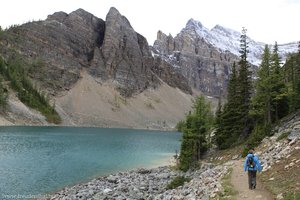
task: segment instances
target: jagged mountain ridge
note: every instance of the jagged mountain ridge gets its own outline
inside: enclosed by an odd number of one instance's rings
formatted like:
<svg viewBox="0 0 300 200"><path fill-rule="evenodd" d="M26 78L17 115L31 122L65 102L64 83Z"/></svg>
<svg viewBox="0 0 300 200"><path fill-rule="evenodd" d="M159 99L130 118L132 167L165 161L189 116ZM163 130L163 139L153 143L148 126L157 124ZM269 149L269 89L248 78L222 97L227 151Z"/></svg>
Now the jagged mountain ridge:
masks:
<svg viewBox="0 0 300 200"><path fill-rule="evenodd" d="M160 31L157 33L157 39L154 43L153 48L153 54L164 59L166 61L170 63L187 78L190 86L197 90L202 92L207 95L212 96L224 96L226 92L227 82L230 73L230 69L233 62L238 60L238 56L235 55L228 51L223 52L208 42L201 36L197 33L197 29L194 27L189 27L188 23L188 28L183 30L174 38L170 35L168 36Z"/></svg>
<svg viewBox="0 0 300 200"><path fill-rule="evenodd" d="M163 67L160 66L160 61L155 60L151 55L147 41L143 36L135 32L126 18L119 13L117 9L111 8L106 17L106 21L98 18L82 9L79 9L69 14L62 12L58 12L48 16L47 20L27 23L20 26L9 29L8 33L19 40L7 40L7 44L2 46L3 48L2 53L5 58L11 56L6 53L5 49L11 48L15 49L30 63L38 61L31 73L32 78L36 81L45 89L54 95L61 91L68 90L79 80L81 71L86 70L94 77L100 81L114 80L115 86L124 96L130 96L141 92L148 88L156 88L162 81L166 81L173 86L182 89L184 92L191 93L191 90L182 77L171 66ZM177 79L181 80L176 82Z"/></svg>
<svg viewBox="0 0 300 200"><path fill-rule="evenodd" d="M220 25L216 25L215 27L210 30L202 25L201 22L197 21L191 18L187 23L186 27L181 31L187 31L190 29L194 29L197 34L202 37L209 43L218 48L222 51L228 51L236 55L239 55L240 45L240 39L241 33L232 29L224 27ZM248 61L253 64L257 66L261 63L261 56L263 52L264 47L267 43L259 42L255 41L249 37L248 38L249 52L248 57ZM285 61L286 57L289 53L292 53L297 51L298 46L297 42L293 42L285 44L278 44L279 52L281 56L282 61ZM267 44L272 48L274 44Z"/></svg>
<svg viewBox="0 0 300 200"><path fill-rule="evenodd" d="M166 61L170 63L188 79L190 86L202 92L207 95L216 96L226 96L226 91L227 83L233 62L239 61L240 39L241 33L218 25L210 30L203 26L200 22L193 19L190 19L182 30L173 38L170 34L168 36L160 31L157 34L157 40L154 42L152 50L154 55L161 57ZM253 76L255 77L256 72L259 65L265 44L261 42L257 42L248 37L249 47L248 61L252 66ZM279 45L279 53L283 62L289 53L297 52L297 42Z"/></svg>
<svg viewBox="0 0 300 200"><path fill-rule="evenodd" d="M5 32L4 39L0 39L0 55L6 60L20 56L32 67L28 69L30 78L39 89L47 92L56 104L56 108L63 119L63 125L145 128L173 128L178 121L182 119L191 106L192 90L186 79L169 64L160 58L152 57L147 40L133 29L129 21L114 8L110 8L105 20L100 19L82 9L77 10L68 14L60 11L48 16L46 20L27 23L19 26L12 27ZM8 114L4 118L13 123L26 122L37 124L46 122L42 119L29 118L33 115L26 115L22 104L18 102L9 104ZM17 109L13 109L13 105L20 105ZM9 102L16 102L16 100L9 99Z"/></svg>

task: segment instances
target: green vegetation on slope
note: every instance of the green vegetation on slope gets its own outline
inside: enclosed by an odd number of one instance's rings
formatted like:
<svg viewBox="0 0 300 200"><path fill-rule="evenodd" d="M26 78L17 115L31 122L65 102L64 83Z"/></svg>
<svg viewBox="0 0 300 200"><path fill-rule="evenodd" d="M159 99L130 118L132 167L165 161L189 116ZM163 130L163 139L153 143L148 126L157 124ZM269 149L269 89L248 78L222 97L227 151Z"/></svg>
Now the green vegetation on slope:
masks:
<svg viewBox="0 0 300 200"><path fill-rule="evenodd" d="M176 177L167 185L167 189L174 189L180 186L184 185L185 182L188 182L192 179L181 176L178 176Z"/></svg>
<svg viewBox="0 0 300 200"><path fill-rule="evenodd" d="M3 79L0 75L0 111L3 111L5 109L7 102L7 90L3 85Z"/></svg>
<svg viewBox="0 0 300 200"><path fill-rule="evenodd" d="M283 67L281 67L281 61L278 52L278 46L276 42L272 51L272 53L266 44L262 57L262 61L258 73L258 77L254 82L249 79L250 73L248 69L247 58L247 43L246 38L241 35L241 51L240 61L238 64L240 70L236 70L235 64L233 64L231 75L229 79L228 88L227 101L222 108L220 103L216 113L216 130L214 139L219 149L226 149L238 144L246 142L245 148L243 154L244 156L248 150L258 145L264 137L271 135L272 126L278 122L282 118L295 110L300 108L300 42L298 53L290 55Z"/></svg>
<svg viewBox="0 0 300 200"><path fill-rule="evenodd" d="M248 149L257 146L264 137L272 135L271 130L273 125L278 123L280 119L295 111L300 108L300 44L298 53L290 55L283 67L279 67L281 62L279 57L277 44L275 43L272 54L266 45L262 58L262 62L258 74L258 78L255 84L255 95L252 97L250 114L252 121L254 127L250 136L247 141L247 147L244 151L244 155Z"/></svg>
<svg viewBox="0 0 300 200"><path fill-rule="evenodd" d="M43 92L38 91L36 87L34 87L27 75L28 71L30 67L16 52L13 52L6 63L0 55L0 73L6 80L10 82L11 88L15 90L19 99L26 105L39 111L44 115L49 123L53 123L58 124L62 121L56 110L54 104L52 107L49 103L49 100ZM2 94L0 98L1 99Z"/></svg>
<svg viewBox="0 0 300 200"><path fill-rule="evenodd" d="M209 137L213 124L213 115L211 111L210 104L206 102L203 96L199 96L196 100L193 107L194 108L193 112L188 115L187 116L185 121L180 123L180 128L183 132L181 148L179 159L179 168L184 171L186 171L190 168L194 166L201 157L207 150L210 144Z"/></svg>
<svg viewBox="0 0 300 200"><path fill-rule="evenodd" d="M7 92L3 85L3 81L4 81L2 76L0 76L0 111L3 111L4 110L7 103ZM4 32L1 27L0 25L0 40L1 38L4 33ZM0 58L0 65L2 64L1 57Z"/></svg>

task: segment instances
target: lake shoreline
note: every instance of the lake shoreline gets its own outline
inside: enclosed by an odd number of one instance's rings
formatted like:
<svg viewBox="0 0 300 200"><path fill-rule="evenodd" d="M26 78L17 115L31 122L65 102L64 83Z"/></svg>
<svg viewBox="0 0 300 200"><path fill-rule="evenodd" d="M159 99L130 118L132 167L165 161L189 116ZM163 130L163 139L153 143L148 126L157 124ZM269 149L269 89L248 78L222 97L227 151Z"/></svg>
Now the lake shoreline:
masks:
<svg viewBox="0 0 300 200"><path fill-rule="evenodd" d="M136 170L142 167L146 169L153 168L164 165L170 165L170 159L175 155L175 151L181 147L179 142L181 135L179 132L173 134L168 132L143 130L139 131L132 129L114 129L66 127L56 126L8 126L0 128L0 140L3 145L0 144L1 162L8 163L0 166L1 175L4 181L0 184L0 193L7 195L13 195L17 194L26 195L44 194L56 192L66 186L70 187L77 183L81 184L88 182L92 179L129 170ZM19 183L19 187L14 187L15 183Z"/></svg>
<svg viewBox="0 0 300 200"><path fill-rule="evenodd" d="M128 129L139 130L146 131L144 130L155 131L174 132L179 132L175 129L177 128L164 128L158 129L146 127L142 128L143 127L110 127L92 126L73 125L65 125L47 124L14 124L6 123L2 120L0 118L0 127L52 127L69 128L67 127L74 128L94 128L113 129Z"/></svg>
<svg viewBox="0 0 300 200"><path fill-rule="evenodd" d="M57 194L64 190L80 185L84 185L91 182L96 179L99 179L111 176L115 174L124 173L130 173L135 171L144 170L150 170L158 168L166 168L175 167L176 163L174 156L170 157L159 159L155 161L153 161L153 163L146 167L134 167L130 169L126 170L119 171L102 175L95 175L94 177L88 178L86 179L73 184L70 184L66 186L53 191L45 194L39 194L34 196L40 196L40 198L33 198L43 200L51 198L49 199L51 199Z"/></svg>
<svg viewBox="0 0 300 200"><path fill-rule="evenodd" d="M223 189L220 183L221 178L227 173L228 167L226 166L215 166L211 164L203 164L199 170L185 172L173 170L174 166L173 163L169 163L171 165L164 165L168 163L160 163L162 165L152 168L141 168L120 172L98 177L86 182L63 188L61 190L48 194L43 197L36 199L41 200L47 200L62 199L66 200L79 199L93 199L97 200L112 199L151 199L155 200L162 199L199 199L213 197ZM190 183L185 183L184 187L180 187L173 190L168 190L167 186L176 176L184 176L191 179Z"/></svg>

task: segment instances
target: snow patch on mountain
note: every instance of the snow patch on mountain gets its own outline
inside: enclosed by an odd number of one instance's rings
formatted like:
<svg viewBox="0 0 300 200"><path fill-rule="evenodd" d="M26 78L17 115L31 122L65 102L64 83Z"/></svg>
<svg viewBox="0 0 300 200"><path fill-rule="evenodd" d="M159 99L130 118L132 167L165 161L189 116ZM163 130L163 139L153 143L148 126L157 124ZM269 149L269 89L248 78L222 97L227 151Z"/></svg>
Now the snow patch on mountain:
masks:
<svg viewBox="0 0 300 200"><path fill-rule="evenodd" d="M216 47L221 51L228 51L234 54L239 56L240 44L240 39L241 33L237 31L218 25L210 30L202 25L201 22L197 21L193 19L191 19L187 22L186 27L181 31L184 32L188 31L193 37L200 36L202 38L207 42ZM253 64L258 66L261 61L261 57L265 44L261 42L257 42L248 37L247 36L249 44L248 43L249 48L248 61ZM285 61L286 57L289 53L296 52L299 45L295 42L291 43L285 44L278 44L279 51L282 61ZM272 50L273 45L268 45Z"/></svg>

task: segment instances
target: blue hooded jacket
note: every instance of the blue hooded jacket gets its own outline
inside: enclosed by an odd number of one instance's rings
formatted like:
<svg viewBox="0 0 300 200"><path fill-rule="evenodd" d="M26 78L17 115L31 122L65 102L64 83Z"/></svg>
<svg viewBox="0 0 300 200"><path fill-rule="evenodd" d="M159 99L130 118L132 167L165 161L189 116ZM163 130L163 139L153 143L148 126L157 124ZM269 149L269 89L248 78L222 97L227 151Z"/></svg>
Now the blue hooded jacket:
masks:
<svg viewBox="0 0 300 200"><path fill-rule="evenodd" d="M260 172L262 171L262 167L258 158L258 157L252 154L248 154L244 163L244 171L250 170L248 171L254 171L258 170ZM247 163L249 157L252 157L253 155L253 160L255 164L254 168L248 168Z"/></svg>

